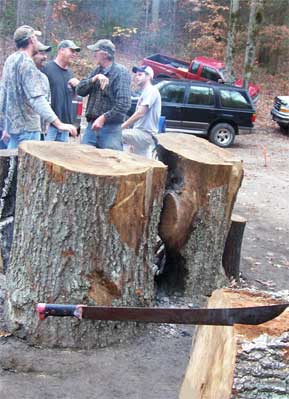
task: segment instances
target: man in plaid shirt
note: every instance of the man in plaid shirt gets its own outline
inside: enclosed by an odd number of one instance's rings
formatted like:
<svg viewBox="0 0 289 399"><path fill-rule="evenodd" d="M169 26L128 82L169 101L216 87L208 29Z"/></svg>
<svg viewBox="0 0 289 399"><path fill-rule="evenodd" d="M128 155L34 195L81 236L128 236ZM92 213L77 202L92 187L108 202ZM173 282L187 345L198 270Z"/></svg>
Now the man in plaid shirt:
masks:
<svg viewBox="0 0 289 399"><path fill-rule="evenodd" d="M94 52L97 66L85 79L81 80L76 89L78 94L83 97L89 95L86 111L86 116L88 125L82 140L82 144L88 144L96 146L98 148L108 148L116 150L123 150L122 141L121 125L124 121L127 113L131 105L131 79L128 71L124 66L114 62L115 46L110 40L102 39L91 45L86 47Z"/></svg>

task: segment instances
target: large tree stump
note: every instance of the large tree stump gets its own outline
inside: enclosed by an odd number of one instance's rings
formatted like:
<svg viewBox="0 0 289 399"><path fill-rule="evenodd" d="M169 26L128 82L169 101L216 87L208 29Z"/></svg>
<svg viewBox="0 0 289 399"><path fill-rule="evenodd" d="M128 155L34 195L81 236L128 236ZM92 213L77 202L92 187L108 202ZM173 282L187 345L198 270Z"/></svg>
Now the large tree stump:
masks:
<svg viewBox="0 0 289 399"><path fill-rule="evenodd" d="M167 256L166 271L162 276L162 280L172 286L183 289L188 296L201 294L208 295L216 288L223 286L226 280L222 265L222 258L225 242L230 225L232 210L238 190L242 182L243 172L242 162L232 156L229 152L214 145L205 140L190 135L180 134L161 134L159 138L158 155L160 160L168 166L168 173L164 203L159 229L159 233L165 245Z"/></svg>
<svg viewBox="0 0 289 399"><path fill-rule="evenodd" d="M17 192L17 202L11 263L7 275L8 298L5 313L10 331L34 344L49 346L91 348L122 340L136 332L137 326L133 323L105 322L50 318L41 322L37 319L35 308L36 302L137 306L151 305L154 297L154 275L153 266L154 252L166 178L166 167L161 162L149 160L135 155L109 150L98 150L90 146L59 143L27 142L20 145Z"/></svg>
<svg viewBox="0 0 289 399"><path fill-rule="evenodd" d="M287 399L289 395L288 353L289 343L289 312L285 311L278 317L268 322L255 326L244 325L224 326L200 326L194 339L192 353L180 393L180 399L255 399L283 398ZM216 290L209 301L208 307L236 307L259 306L283 302L288 302L288 298L278 301L269 294L251 291Z"/></svg>
<svg viewBox="0 0 289 399"><path fill-rule="evenodd" d="M17 170L17 150L0 150L0 250L1 264L0 271L4 273L7 268L9 263L10 252L12 244L13 234L13 228L15 208L16 194Z"/></svg>

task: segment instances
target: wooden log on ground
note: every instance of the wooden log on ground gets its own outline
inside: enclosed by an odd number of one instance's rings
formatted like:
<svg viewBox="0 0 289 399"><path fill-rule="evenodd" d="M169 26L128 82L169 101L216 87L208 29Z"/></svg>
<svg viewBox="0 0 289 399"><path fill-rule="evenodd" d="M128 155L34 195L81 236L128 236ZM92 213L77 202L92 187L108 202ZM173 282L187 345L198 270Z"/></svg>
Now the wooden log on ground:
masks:
<svg viewBox="0 0 289 399"><path fill-rule="evenodd" d="M246 223L246 219L238 215L233 214L231 220L231 224L229 232L226 240L225 247L222 260L224 269L227 277L239 281L240 271L241 249L243 236Z"/></svg>
<svg viewBox="0 0 289 399"><path fill-rule="evenodd" d="M158 150L159 159L168 166L168 174L164 204L160 222L159 233L166 247L167 258L166 271L162 276L163 283L173 286L177 283L177 288L183 289L188 296L201 294L210 295L213 290L224 285L226 280L222 265L222 257L226 239L230 224L232 210L243 176L242 162L227 151L216 146L203 139L183 134L163 134L158 136L159 143Z"/></svg>
<svg viewBox="0 0 289 399"><path fill-rule="evenodd" d="M49 142L26 142L20 145L17 192L17 201L11 264L7 274L8 298L5 309L5 315L10 331L34 344L48 346L88 348L104 346L125 339L138 331L138 326L134 323L102 322L64 318L49 318L44 321L37 320L35 306L37 302L60 303L83 303L91 305L142 306L151 305L154 297L154 252L166 178L166 167L161 162L150 160L131 154L109 150L98 150L90 146Z"/></svg>
<svg viewBox="0 0 289 399"><path fill-rule="evenodd" d="M223 326L200 326L194 339L191 357L180 392L179 399L267 399L272 398L285 399L289 397L288 357L289 339L289 314L288 309L275 319L256 326L245 325ZM237 307L260 306L283 302L288 302L288 298L276 300L272 295L255 291L229 290L216 290L208 302L208 307L212 308L219 307Z"/></svg>

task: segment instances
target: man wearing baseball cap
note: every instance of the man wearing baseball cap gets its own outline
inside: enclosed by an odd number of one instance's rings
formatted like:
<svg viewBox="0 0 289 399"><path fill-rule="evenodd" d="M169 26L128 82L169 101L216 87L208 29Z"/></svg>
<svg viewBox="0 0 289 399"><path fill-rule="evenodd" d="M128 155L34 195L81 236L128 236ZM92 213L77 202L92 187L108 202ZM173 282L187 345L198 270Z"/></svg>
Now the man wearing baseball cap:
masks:
<svg viewBox="0 0 289 399"><path fill-rule="evenodd" d="M123 65L119 64L114 61L115 51L115 46L110 40L102 39L93 44L86 47L94 52L96 67L85 79L81 80L77 88L77 93L81 96L89 96L86 111L86 116L88 123L82 142L84 144L94 145L98 148L108 148L116 150L123 150L122 141L121 126L130 107L131 101L131 94L130 85L131 81L129 72Z"/></svg>
<svg viewBox="0 0 289 399"><path fill-rule="evenodd" d="M156 140L154 135L158 133L158 125L161 113L161 97L157 88L152 85L152 81L154 73L150 66L136 66L131 69L135 75L135 79L136 83L142 92L140 97L137 103L135 112L122 124L123 132L123 139L124 143L133 147L133 152L151 159L152 156L152 151L155 145ZM131 126L134 126L130 129L127 129Z"/></svg>
<svg viewBox="0 0 289 399"><path fill-rule="evenodd" d="M76 55L81 49L71 40L63 40L58 45L56 58L46 64L43 70L49 80L51 92L51 104L52 108L58 117L66 123L73 123L73 98L75 95L75 88L78 84L79 80L73 77L73 73L69 66L75 60ZM51 124L44 139L47 141L56 141L67 142L69 138L69 132L61 131Z"/></svg>
<svg viewBox="0 0 289 399"><path fill-rule="evenodd" d="M4 128L5 133L10 137L8 148L17 148L20 142L26 140L39 140L41 127L40 124L40 116L46 121L55 125L59 129L68 130L73 134L77 134L76 129L71 125L63 124L57 117L46 100L45 95L38 70L35 65L32 58L38 51L38 42L37 37L42 33L27 25L23 25L16 30L14 34L15 43L18 50L7 58L4 65L2 79L0 89L0 123Z"/></svg>
<svg viewBox="0 0 289 399"><path fill-rule="evenodd" d="M45 93L45 97L49 103L50 105L51 101L51 97L49 81L46 75L42 72L48 57L48 53L52 50L51 46L45 45L42 43L38 41L38 51L33 57L34 62L37 68L38 68L39 74L43 87L43 89ZM47 129L47 124L41 117L41 140L44 140L44 134L46 133Z"/></svg>

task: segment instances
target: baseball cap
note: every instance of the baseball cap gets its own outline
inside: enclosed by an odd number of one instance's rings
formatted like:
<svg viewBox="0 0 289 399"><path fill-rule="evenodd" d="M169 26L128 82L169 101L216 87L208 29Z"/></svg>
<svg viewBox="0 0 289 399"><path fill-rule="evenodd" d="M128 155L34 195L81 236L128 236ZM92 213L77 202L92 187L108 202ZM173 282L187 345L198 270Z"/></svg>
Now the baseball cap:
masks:
<svg viewBox="0 0 289 399"><path fill-rule="evenodd" d="M44 45L44 44L38 41L38 51L42 51L47 52L51 51L51 46Z"/></svg>
<svg viewBox="0 0 289 399"><path fill-rule="evenodd" d="M41 36L41 32L33 29L31 26L25 25L23 25L16 29L16 30L13 37L16 42L19 42L27 39L33 36L33 35L40 36Z"/></svg>
<svg viewBox="0 0 289 399"><path fill-rule="evenodd" d="M69 48L74 50L78 52L80 51L80 47L79 47L71 40L64 40L62 41L58 44L57 49L58 50L62 48Z"/></svg>
<svg viewBox="0 0 289 399"><path fill-rule="evenodd" d="M133 73L141 72L145 73L151 77L152 80L154 76L154 72L153 69L149 66L142 65L144 66L134 66L132 69Z"/></svg>
<svg viewBox="0 0 289 399"><path fill-rule="evenodd" d="M95 44L89 45L86 47L90 50L95 51L104 51L108 53L113 56L115 52L115 46L110 40L106 39L99 39Z"/></svg>

